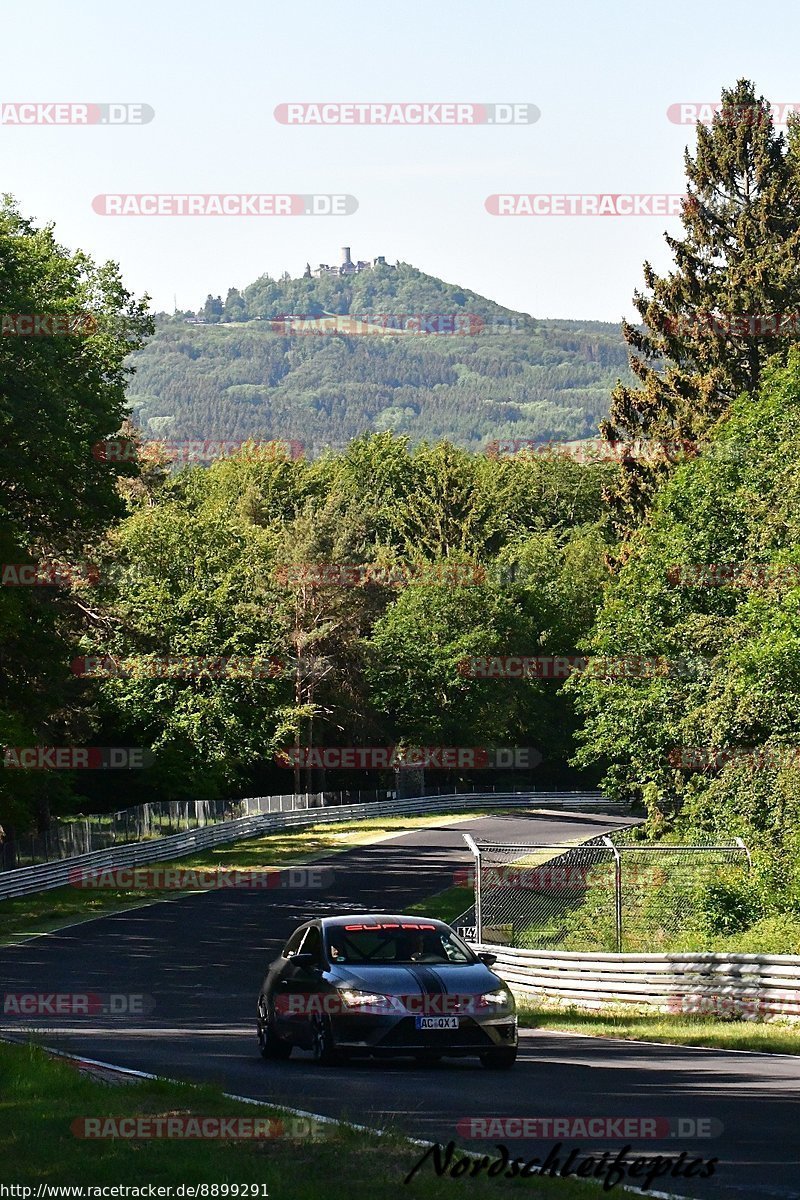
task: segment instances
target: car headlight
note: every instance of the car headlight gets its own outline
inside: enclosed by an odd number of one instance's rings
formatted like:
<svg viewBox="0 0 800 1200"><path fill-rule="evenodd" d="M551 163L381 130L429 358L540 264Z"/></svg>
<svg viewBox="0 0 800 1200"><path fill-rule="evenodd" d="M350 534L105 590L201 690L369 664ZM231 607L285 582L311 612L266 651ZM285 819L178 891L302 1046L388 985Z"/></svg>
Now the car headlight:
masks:
<svg viewBox="0 0 800 1200"><path fill-rule="evenodd" d="M503 987L490 992L484 993L479 996L479 1004L494 1007L512 1008L514 1003L512 994L508 988Z"/></svg>
<svg viewBox="0 0 800 1200"><path fill-rule="evenodd" d="M392 999L387 995L352 989L339 989L339 995L347 1007L359 1009L370 1008L377 1011L391 1011L395 1007Z"/></svg>

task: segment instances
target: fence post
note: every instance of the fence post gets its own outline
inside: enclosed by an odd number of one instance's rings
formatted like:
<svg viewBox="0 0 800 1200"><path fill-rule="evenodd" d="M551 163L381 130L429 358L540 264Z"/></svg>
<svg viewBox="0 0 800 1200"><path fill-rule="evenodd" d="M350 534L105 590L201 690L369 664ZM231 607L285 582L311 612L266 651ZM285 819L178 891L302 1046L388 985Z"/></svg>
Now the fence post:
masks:
<svg viewBox="0 0 800 1200"><path fill-rule="evenodd" d="M747 858L748 864L748 869L752 869L752 858L749 849L741 838L737 836L734 840L737 845L743 850Z"/></svg>
<svg viewBox="0 0 800 1200"><path fill-rule="evenodd" d="M603 836L603 843L614 853L615 867L615 918L616 952L622 953L622 886L621 863L621 854L609 836Z"/></svg>
<svg viewBox="0 0 800 1200"><path fill-rule="evenodd" d="M462 835L475 860L474 901L476 931L476 944L482 944L482 930L483 926L482 915L481 859L480 850L471 836L466 833Z"/></svg>

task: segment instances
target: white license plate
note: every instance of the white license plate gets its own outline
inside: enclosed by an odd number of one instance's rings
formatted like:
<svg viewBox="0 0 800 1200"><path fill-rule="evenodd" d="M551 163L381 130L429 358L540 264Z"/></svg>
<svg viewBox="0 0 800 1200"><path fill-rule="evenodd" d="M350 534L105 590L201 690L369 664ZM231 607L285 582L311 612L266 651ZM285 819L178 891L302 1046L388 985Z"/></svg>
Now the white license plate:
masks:
<svg viewBox="0 0 800 1200"><path fill-rule="evenodd" d="M436 1016L428 1017L416 1016L416 1028L419 1030L454 1030L459 1028L460 1017L454 1016Z"/></svg>

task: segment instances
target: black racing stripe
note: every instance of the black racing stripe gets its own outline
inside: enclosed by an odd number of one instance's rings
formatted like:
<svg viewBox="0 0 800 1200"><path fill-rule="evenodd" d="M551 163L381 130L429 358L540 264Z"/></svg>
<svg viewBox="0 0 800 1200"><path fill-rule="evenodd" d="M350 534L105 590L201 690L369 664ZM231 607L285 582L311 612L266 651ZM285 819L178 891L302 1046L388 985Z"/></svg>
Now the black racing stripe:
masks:
<svg viewBox="0 0 800 1200"><path fill-rule="evenodd" d="M438 995L447 994L448 990L440 976L430 967L412 963L408 968L418 983L423 994L430 995Z"/></svg>
<svg viewBox="0 0 800 1200"><path fill-rule="evenodd" d="M415 964L408 967L424 995L433 996L451 995L446 984L437 971L430 967ZM463 1008L470 1003L470 997L462 997L459 993L455 993L455 1003L453 1007L445 1007L442 1011L442 1015L464 1015ZM465 1015L469 1015L468 1007ZM435 1006L432 1011L436 1013Z"/></svg>

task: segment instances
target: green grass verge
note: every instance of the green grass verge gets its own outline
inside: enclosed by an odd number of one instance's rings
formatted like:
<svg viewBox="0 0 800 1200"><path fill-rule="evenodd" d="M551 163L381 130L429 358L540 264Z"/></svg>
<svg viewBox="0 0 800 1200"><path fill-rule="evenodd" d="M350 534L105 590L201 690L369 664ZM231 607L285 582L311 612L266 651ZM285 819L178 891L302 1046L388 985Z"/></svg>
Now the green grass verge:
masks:
<svg viewBox="0 0 800 1200"><path fill-rule="evenodd" d="M455 886L410 906L407 912L421 914L450 924L459 916L472 906L474 899L474 893L472 887Z"/></svg>
<svg viewBox="0 0 800 1200"><path fill-rule="evenodd" d="M394 1200L399 1194L429 1200L453 1197L453 1179L436 1177L428 1162L405 1188L402 1181L425 1152L395 1132L386 1137L361 1133L341 1125L317 1125L313 1136L283 1136L255 1141L80 1139L71 1130L72 1122L80 1118L179 1115L284 1119L289 1131L294 1118L279 1111L229 1100L218 1088L149 1080L114 1087L80 1075L71 1065L47 1055L36 1046L0 1043L0 1149L6 1183L35 1187L41 1183L60 1185L209 1185L260 1184L270 1200L351 1200L355 1196ZM520 1180L469 1178L468 1194L480 1200L500 1194L532 1194L541 1200L597 1200L598 1187L571 1180L528 1179Z"/></svg>
<svg viewBox="0 0 800 1200"><path fill-rule="evenodd" d="M673 1015L648 1012L638 1009L633 1012L628 1008L608 1008L599 1013L574 1007L554 1009L531 1005L519 1000L519 1026L577 1032L596 1036L734 1050L749 1050L773 1053L800 1054L800 1027L774 1022L758 1022L739 1019L723 1020L700 1015Z"/></svg>
<svg viewBox="0 0 800 1200"><path fill-rule="evenodd" d="M443 813L420 816L378 817L355 822L340 822L272 833L154 865L163 870L178 866L202 869L247 869L308 864L335 851L378 842L388 836L450 821L461 821L488 815L499 810L476 810L458 814ZM0 902L0 944L13 944L33 934L51 932L79 921L130 909L157 900L167 900L181 894L167 890L85 889L67 887Z"/></svg>

